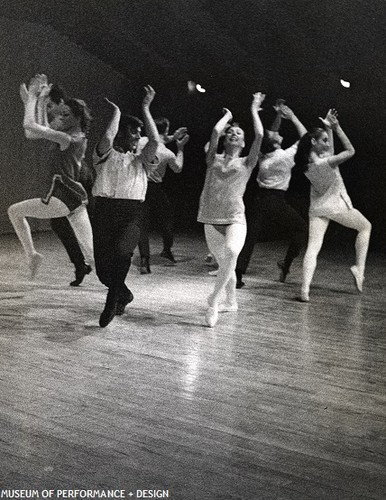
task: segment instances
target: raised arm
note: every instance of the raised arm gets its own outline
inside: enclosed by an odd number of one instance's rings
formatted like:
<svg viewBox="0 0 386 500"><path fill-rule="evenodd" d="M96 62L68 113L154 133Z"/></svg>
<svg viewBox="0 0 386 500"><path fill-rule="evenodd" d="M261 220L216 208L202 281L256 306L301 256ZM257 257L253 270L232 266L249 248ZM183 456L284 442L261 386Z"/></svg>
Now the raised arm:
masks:
<svg viewBox="0 0 386 500"><path fill-rule="evenodd" d="M334 136L332 128L332 123L334 120L338 115L337 111L334 109L329 109L325 118L319 117L320 121L321 120L325 127L326 131L328 135L329 145L329 154L332 156L334 153Z"/></svg>
<svg viewBox="0 0 386 500"><path fill-rule="evenodd" d="M286 102L282 99L277 99L275 104L273 107L276 112L275 118L269 129L266 130L268 136L273 137L279 135L279 130L281 125L282 119L282 117L281 106Z"/></svg>
<svg viewBox="0 0 386 500"><path fill-rule="evenodd" d="M47 112L47 102L49 94L51 89L51 85L47 85L43 88L38 96L36 112L37 123L46 127L49 127Z"/></svg>
<svg viewBox="0 0 386 500"><path fill-rule="evenodd" d="M187 127L181 127L177 129L176 129L174 133L170 135L169 135L165 138L164 143L167 144L171 142L178 141L178 140L183 138L187 133L188 132Z"/></svg>
<svg viewBox="0 0 386 500"><path fill-rule="evenodd" d="M336 167L349 159L355 154L355 150L351 142L341 127L337 118L337 113L329 115L329 120L332 129L336 134L339 138L342 144L344 151L336 155L332 155L328 160L331 167Z"/></svg>
<svg viewBox="0 0 386 500"><path fill-rule="evenodd" d="M307 130L300 120L297 117L291 108L283 104L282 106L281 104L281 112L284 119L287 119L291 121L294 125L300 137L307 133Z"/></svg>
<svg viewBox="0 0 386 500"><path fill-rule="evenodd" d="M33 77L30 82L29 87L31 91L34 86L37 94L37 101L35 111L35 119L37 124L48 127L47 110L47 97L51 87L47 82L47 76L38 74ZM19 90L19 93L25 109L29 98L29 91L25 83L21 83ZM41 135L27 128L24 129L26 138L31 139L40 139Z"/></svg>
<svg viewBox="0 0 386 500"><path fill-rule="evenodd" d="M146 159L146 161L151 163L155 161L157 148L160 142L160 137L155 123L150 111L150 105L154 99L155 93L154 89L148 84L145 88L146 93L143 99L142 105L142 109L144 121L145 129L146 136L148 137L148 141L144 148L142 152Z"/></svg>
<svg viewBox="0 0 386 500"><path fill-rule="evenodd" d="M121 117L121 112L118 106L108 99L104 98L105 102L109 105L112 110L112 115L103 136L98 143L96 150L98 155L102 156L112 148L115 138L118 132L120 119Z"/></svg>
<svg viewBox="0 0 386 500"><path fill-rule="evenodd" d="M29 98L28 94L28 90L25 83L22 83L20 86L19 93L25 109ZM39 135L24 127L24 133L26 138L29 139L40 139ZM35 111L35 115L37 113L36 109Z"/></svg>
<svg viewBox="0 0 386 500"><path fill-rule="evenodd" d="M256 166L259 156L260 149L262 140L264 134L264 130L259 114L260 109L261 111L261 104L265 98L265 94L258 92L253 94L253 98L251 106L251 111L252 115L253 125L255 136L247 158L246 163L247 167L252 168Z"/></svg>
<svg viewBox="0 0 386 500"><path fill-rule="evenodd" d="M221 119L217 122L213 129L209 143L209 146L206 155L207 160L215 157L217 151L218 143L220 138L223 134L228 124L232 119L233 116L230 110L226 108L223 108L223 115Z"/></svg>
<svg viewBox="0 0 386 500"><path fill-rule="evenodd" d="M54 130L47 126L39 124L37 120L37 115L38 97L41 92L44 97L49 92L49 88L47 85L44 90L35 82L30 84L27 92L28 94L25 104L25 109L23 125L27 137L30 136L36 139L45 139L59 144L62 150L66 149L69 145L71 141L71 137L67 134L63 132Z"/></svg>
<svg viewBox="0 0 386 500"><path fill-rule="evenodd" d="M189 140L189 136L190 135L186 134L176 141L177 147L177 154L172 156L168 162L168 166L176 173L180 173L182 171L184 159L184 147L188 141Z"/></svg>

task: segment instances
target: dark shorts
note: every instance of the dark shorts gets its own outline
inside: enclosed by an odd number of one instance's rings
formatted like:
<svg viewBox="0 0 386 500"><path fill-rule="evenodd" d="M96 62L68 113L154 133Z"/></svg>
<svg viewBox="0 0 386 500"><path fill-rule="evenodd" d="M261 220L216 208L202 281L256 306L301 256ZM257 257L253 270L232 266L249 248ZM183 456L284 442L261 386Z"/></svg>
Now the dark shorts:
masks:
<svg viewBox="0 0 386 500"><path fill-rule="evenodd" d="M69 177L59 174L55 174L52 180L51 186L46 196L41 199L44 204L48 204L53 196L63 202L71 212L82 205L86 205L88 200L86 191L82 185Z"/></svg>

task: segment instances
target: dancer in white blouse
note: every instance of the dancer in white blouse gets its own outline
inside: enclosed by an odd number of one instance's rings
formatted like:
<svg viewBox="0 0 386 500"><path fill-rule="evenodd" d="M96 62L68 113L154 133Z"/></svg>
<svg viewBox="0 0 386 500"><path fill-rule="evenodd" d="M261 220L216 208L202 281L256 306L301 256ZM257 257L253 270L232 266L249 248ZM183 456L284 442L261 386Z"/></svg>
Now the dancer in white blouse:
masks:
<svg viewBox="0 0 386 500"><path fill-rule="evenodd" d="M354 148L339 124L335 110L330 110L323 121L327 130L319 128L307 133L301 138L295 158L295 164L294 171L301 170L311 183L310 205L309 238L306 252L303 263L303 279L300 300L308 303L311 282L316 268L317 258L330 220L358 231L355 245L356 257L356 263L350 268L357 290L362 292L366 260L371 230L371 224L358 210L354 208L348 195L338 167L353 156L355 152ZM343 145L343 152L334 155L333 147L333 131L337 135Z"/></svg>

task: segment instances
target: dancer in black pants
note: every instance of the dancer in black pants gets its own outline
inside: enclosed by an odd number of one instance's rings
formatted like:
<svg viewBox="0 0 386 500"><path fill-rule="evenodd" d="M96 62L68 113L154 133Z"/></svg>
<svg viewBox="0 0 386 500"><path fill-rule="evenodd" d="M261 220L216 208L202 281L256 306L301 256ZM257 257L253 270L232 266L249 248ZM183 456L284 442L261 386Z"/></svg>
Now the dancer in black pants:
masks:
<svg viewBox="0 0 386 500"><path fill-rule="evenodd" d="M100 327L106 327L116 315L122 315L126 306L133 300L133 294L124 283L129 270L134 250L138 243L140 231L141 205L146 195L148 173L158 165L156 154L159 138L158 132L150 112L150 105L154 98L155 93L151 86L147 86L142 108L148 142L141 152L135 153L141 133L142 121L132 116L122 116L118 106L106 99L107 103L113 108L113 115L103 136L96 147L94 155L94 165L97 174L93 189L95 204L93 227L96 272L99 279L108 289L105 306L99 321Z"/></svg>
<svg viewBox="0 0 386 500"><path fill-rule="evenodd" d="M148 187L145 201L142 206L142 210L141 233L139 243L139 247L141 260L140 269L141 274L147 274L151 272L150 265L150 255L149 234L152 221L156 221L162 235L163 243L163 249L160 255L174 263L176 262L172 252L173 240L173 207L163 187L163 180L168 166L175 173L180 173L182 170L184 157L183 153L185 145L189 139L186 128L182 127L176 130L174 134L170 136L169 131L170 121L166 118L157 118L155 121L161 140L156 153L159 163L157 168L149 174L148 183ZM176 141L177 147L177 154L175 154L164 145L172 140ZM147 142L147 138L143 137L140 141L138 149L141 149Z"/></svg>
<svg viewBox="0 0 386 500"><path fill-rule="evenodd" d="M252 213L248 217L247 234L245 244L238 257L236 269L236 288L242 288L245 284L242 280L250 261L255 244L263 235L273 231L279 236L289 238L289 246L284 260L277 263L280 271L279 281L284 282L289 272L292 262L299 254L302 247L306 245L307 233L307 225L304 219L286 202L286 192L288 188L294 163L294 158L297 148L297 143L286 149L281 148L283 137L278 133L282 117L293 122L301 138L307 131L303 125L288 106L284 105L282 100L279 100L276 107L276 117L271 129L265 133L257 178L259 189L253 201Z"/></svg>

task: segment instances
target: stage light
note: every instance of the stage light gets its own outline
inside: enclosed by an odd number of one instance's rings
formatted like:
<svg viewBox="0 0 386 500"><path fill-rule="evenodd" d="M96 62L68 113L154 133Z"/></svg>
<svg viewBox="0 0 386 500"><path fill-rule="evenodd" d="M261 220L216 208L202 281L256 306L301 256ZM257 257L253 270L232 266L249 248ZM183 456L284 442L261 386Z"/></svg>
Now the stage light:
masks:
<svg viewBox="0 0 386 500"><path fill-rule="evenodd" d="M351 84L350 82L343 79L340 80L341 85L345 88L350 88Z"/></svg>
<svg viewBox="0 0 386 500"><path fill-rule="evenodd" d="M187 83L187 87L189 92L194 92L196 89L196 83L194 81L190 80Z"/></svg>

